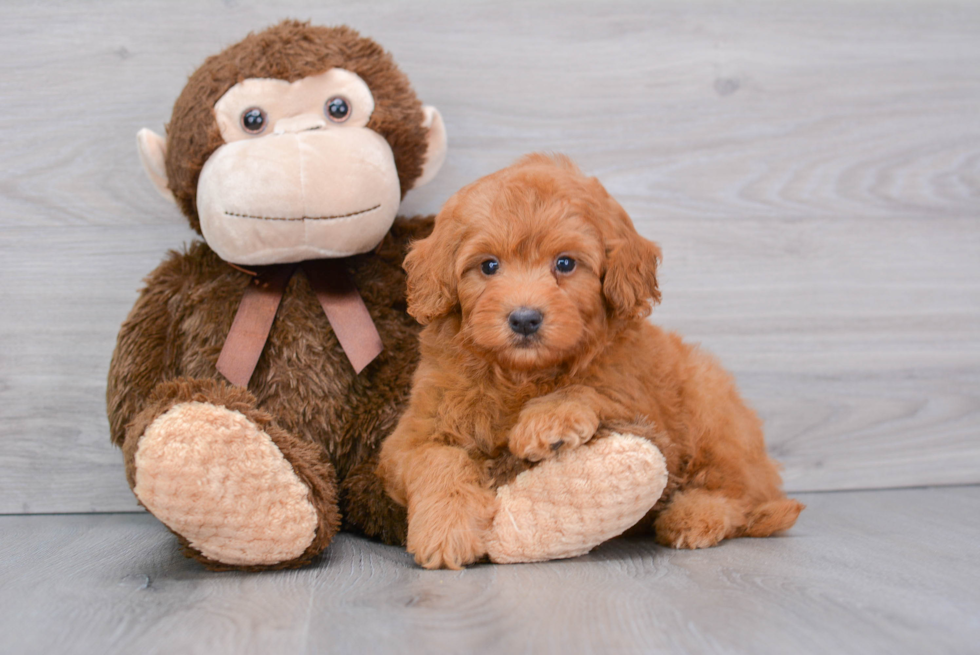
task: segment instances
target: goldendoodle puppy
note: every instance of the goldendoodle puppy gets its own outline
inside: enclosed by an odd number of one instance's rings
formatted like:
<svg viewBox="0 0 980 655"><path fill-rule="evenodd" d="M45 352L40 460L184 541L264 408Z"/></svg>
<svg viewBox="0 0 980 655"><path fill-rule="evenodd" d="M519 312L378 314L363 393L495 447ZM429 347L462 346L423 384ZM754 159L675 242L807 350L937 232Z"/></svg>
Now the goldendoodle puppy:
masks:
<svg viewBox="0 0 980 655"><path fill-rule="evenodd" d="M525 466L581 446L608 425L629 424L661 448L671 477L664 495L637 528L654 529L659 543L678 548L705 548L729 537L766 536L793 525L803 505L783 494L777 464L767 456L760 420L740 397L731 376L707 353L644 320L660 297L656 275L660 249L637 233L628 215L595 178L586 178L567 158L531 154L512 166L473 183L452 196L437 217L433 234L415 244L407 258L409 312L426 326L421 335L421 362L415 377L410 406L382 448L380 470L390 495L408 508L408 549L425 568L458 568L485 556L484 538L495 511L496 470L502 457L522 460Z"/></svg>

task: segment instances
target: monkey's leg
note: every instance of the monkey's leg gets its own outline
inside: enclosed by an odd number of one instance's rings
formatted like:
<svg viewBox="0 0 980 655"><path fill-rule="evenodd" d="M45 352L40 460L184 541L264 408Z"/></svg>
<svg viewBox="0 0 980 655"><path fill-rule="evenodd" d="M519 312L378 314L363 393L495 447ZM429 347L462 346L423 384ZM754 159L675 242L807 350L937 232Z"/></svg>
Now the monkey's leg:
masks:
<svg viewBox="0 0 980 655"><path fill-rule="evenodd" d="M255 399L249 392L214 380L180 379L157 385L144 410L129 424L123 449L129 483L140 502L179 537L186 553L213 569L261 569L295 567L308 563L327 546L339 527L335 473L322 448L297 438L275 425L271 416L255 407Z"/></svg>
<svg viewBox="0 0 980 655"><path fill-rule="evenodd" d="M514 480L497 491L498 507L487 543L490 560L497 563L529 562L575 557L622 533L642 519L661 497L668 480L666 460L658 448L648 440L637 435L614 432L574 450L564 452L518 475Z"/></svg>

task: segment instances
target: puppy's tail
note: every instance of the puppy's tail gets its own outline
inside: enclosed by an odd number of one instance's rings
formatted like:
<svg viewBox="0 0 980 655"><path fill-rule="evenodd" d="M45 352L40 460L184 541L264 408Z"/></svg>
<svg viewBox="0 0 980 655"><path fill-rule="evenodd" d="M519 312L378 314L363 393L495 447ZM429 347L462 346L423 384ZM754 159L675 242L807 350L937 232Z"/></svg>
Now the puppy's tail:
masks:
<svg viewBox="0 0 980 655"><path fill-rule="evenodd" d="M806 506L794 499L782 498L780 499L766 502L749 511L747 515L747 523L743 529L744 536L753 537L765 537L777 532L789 529L794 525L800 513Z"/></svg>

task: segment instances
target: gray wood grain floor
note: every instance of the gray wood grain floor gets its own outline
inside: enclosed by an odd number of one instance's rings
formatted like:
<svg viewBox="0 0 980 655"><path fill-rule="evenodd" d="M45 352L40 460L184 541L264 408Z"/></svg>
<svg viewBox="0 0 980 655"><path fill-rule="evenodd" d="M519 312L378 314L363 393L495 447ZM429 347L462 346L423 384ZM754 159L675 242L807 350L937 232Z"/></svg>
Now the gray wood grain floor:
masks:
<svg viewBox="0 0 980 655"><path fill-rule="evenodd" d="M193 235L143 178L135 153L134 134L145 125L160 131L187 76L208 54L286 16L353 25L391 49L425 101L440 107L451 135L448 162L432 186L408 194L404 213L433 212L457 188L531 150L567 151L622 201L643 233L663 244L663 302L653 319L705 344L735 372L744 393L767 420L770 449L785 463L788 488L808 490L980 482L980 62L980 3L947 1L768 2L672 1L521 2L514 0L341 3L331 0L276 3L116 0L50 3L9 0L0 23L0 432L0 512L135 511L104 417L104 380L114 340L144 274Z"/></svg>
<svg viewBox="0 0 980 655"><path fill-rule="evenodd" d="M583 558L533 565L479 566L460 572L420 570L402 550L342 534L311 569L263 574L211 573L177 554L175 539L149 515L2 516L0 522L0 650L5 653L266 653L746 653L761 654L976 653L980 638L980 550L980 486L807 494L800 497L808 506L796 528L780 538L735 541L704 551L672 551L643 540L614 540Z"/></svg>

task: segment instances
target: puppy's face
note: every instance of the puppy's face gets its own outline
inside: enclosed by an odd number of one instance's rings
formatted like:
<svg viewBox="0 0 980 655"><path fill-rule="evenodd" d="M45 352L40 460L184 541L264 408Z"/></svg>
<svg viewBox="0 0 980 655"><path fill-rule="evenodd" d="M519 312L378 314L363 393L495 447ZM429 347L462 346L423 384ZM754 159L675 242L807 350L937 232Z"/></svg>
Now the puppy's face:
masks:
<svg viewBox="0 0 980 655"><path fill-rule="evenodd" d="M465 343L480 351L491 354L506 366L521 369L549 366L560 362L576 351L605 324L605 313L601 292L602 241L595 229L564 202L556 198L546 198L543 202L515 203L511 194L504 193L492 205L486 228L474 230L461 245L456 264L458 301L462 317L461 334ZM476 208L465 203L465 209L475 213Z"/></svg>
<svg viewBox="0 0 980 655"><path fill-rule="evenodd" d="M532 155L511 167L473 183L452 197L437 217L433 235L415 244L404 265L409 273L409 311L424 324L448 315L458 320L461 344L512 369L525 370L548 367L570 360L603 337L611 317L634 318L644 315L659 296L654 273L659 250L636 233L628 217L595 179L586 178L566 159Z"/></svg>

